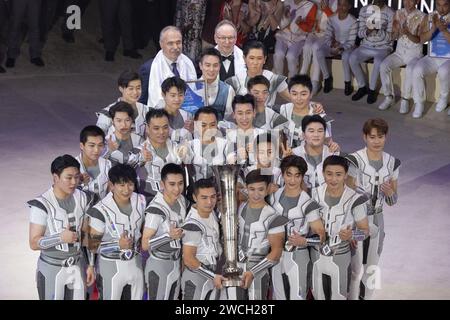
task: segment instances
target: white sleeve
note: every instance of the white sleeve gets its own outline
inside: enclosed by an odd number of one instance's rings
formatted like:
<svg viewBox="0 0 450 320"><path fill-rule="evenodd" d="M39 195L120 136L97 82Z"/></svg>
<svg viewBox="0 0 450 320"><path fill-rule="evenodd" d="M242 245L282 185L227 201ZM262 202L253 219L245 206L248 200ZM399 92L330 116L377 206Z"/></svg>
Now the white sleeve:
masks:
<svg viewBox="0 0 450 320"><path fill-rule="evenodd" d="M357 206L352 209L352 213L356 222L360 221L367 217L366 207L366 203L364 203Z"/></svg>
<svg viewBox="0 0 450 320"><path fill-rule="evenodd" d="M106 134L107 134L109 129L112 125L112 119L103 114L99 112L97 121L96 126L100 127L105 133Z"/></svg>
<svg viewBox="0 0 450 320"><path fill-rule="evenodd" d="M200 245L201 241L201 232L199 231L192 231L184 230L184 235L182 240L183 244L183 245L187 245L197 247Z"/></svg>
<svg viewBox="0 0 450 320"><path fill-rule="evenodd" d="M288 89L288 85L286 81L285 79L284 82L283 80L277 88L277 92L282 92Z"/></svg>
<svg viewBox="0 0 450 320"><path fill-rule="evenodd" d="M161 215L148 213L145 218L145 228L157 230L163 221L163 217Z"/></svg>
<svg viewBox="0 0 450 320"><path fill-rule="evenodd" d="M270 229L269 230L268 234L275 234L285 232L285 230L284 226L277 226L279 227L275 227Z"/></svg>
<svg viewBox="0 0 450 320"><path fill-rule="evenodd" d="M351 162L349 162L349 166L348 175L353 178L356 179L358 174L359 168L355 167Z"/></svg>
<svg viewBox="0 0 450 320"><path fill-rule="evenodd" d="M30 223L36 224L38 225L47 226L47 213L44 211L36 207L32 206L30 208Z"/></svg>
<svg viewBox="0 0 450 320"><path fill-rule="evenodd" d="M309 212L306 216L306 222L309 223L313 222L320 219L319 210L317 209L318 210L313 210Z"/></svg>
<svg viewBox="0 0 450 320"><path fill-rule="evenodd" d="M393 181L398 180L399 172L399 167L395 170L394 170L392 178Z"/></svg>
<svg viewBox="0 0 450 320"><path fill-rule="evenodd" d="M105 222L104 222L99 219L92 217L90 217L89 222L89 226L92 227L96 231L103 234L105 231Z"/></svg>
<svg viewBox="0 0 450 320"><path fill-rule="evenodd" d="M234 98L235 94L233 87L230 86L229 89L226 105L224 116L224 119L232 115L232 102Z"/></svg>

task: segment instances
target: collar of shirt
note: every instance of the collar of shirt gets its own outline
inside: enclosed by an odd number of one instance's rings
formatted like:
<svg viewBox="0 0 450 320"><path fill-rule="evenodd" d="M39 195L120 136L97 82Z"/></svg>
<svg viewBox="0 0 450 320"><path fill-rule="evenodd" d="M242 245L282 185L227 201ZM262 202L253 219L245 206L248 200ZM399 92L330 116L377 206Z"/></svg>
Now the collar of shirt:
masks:
<svg viewBox="0 0 450 320"><path fill-rule="evenodd" d="M163 54L163 56L165 60L169 66L172 71L172 63L177 63L177 68L179 68L179 58L176 59L178 60L173 61L168 58Z"/></svg>

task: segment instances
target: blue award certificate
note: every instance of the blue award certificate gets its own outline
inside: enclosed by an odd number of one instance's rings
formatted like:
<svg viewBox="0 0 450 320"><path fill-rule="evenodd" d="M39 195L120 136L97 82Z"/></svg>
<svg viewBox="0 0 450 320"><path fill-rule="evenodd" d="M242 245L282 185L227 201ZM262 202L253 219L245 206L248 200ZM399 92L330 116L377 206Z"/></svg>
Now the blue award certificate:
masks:
<svg viewBox="0 0 450 320"><path fill-rule="evenodd" d="M207 105L206 96L206 84L205 80L195 80L193 81L186 81L187 89L185 94L185 98L181 108L182 109L192 114L202 107Z"/></svg>
<svg viewBox="0 0 450 320"><path fill-rule="evenodd" d="M443 58L450 59L450 44L447 40L439 30L437 30L433 35L432 39L429 41L428 46L429 46L428 53L430 57ZM448 24L447 27L450 32L450 24Z"/></svg>

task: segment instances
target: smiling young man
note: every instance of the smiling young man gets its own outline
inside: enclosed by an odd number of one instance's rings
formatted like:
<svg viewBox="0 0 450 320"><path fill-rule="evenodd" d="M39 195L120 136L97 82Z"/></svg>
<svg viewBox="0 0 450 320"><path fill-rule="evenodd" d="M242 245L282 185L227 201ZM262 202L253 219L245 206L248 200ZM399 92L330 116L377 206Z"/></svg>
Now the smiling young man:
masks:
<svg viewBox="0 0 450 320"><path fill-rule="evenodd" d="M370 236L356 248L356 252L352 259L352 278L350 294L350 299L370 299L376 289L369 282L370 278L374 276L379 276L379 268L374 275L373 270L378 267L379 259L382 251L385 234L384 229L383 202L392 207L397 201L397 182L399 174L400 161L388 153L384 152L384 148L388 131L388 125L386 121L378 118L379 119L370 119L366 121L363 127L363 138L366 144L366 147L348 156L351 165L350 168L348 184L360 192L362 192L370 198L368 205L368 215L370 230Z"/></svg>
<svg viewBox="0 0 450 320"><path fill-rule="evenodd" d="M181 268L181 239L183 235L183 231L181 227L186 217L186 201L183 195L185 185L184 180L184 171L182 167L176 164L170 163L162 167L161 176L161 192L158 192L146 209L145 225L143 233L142 244L143 251L149 251L150 255L146 262L145 273L145 279L147 286L149 300L177 300L180 288Z"/></svg>
<svg viewBox="0 0 450 320"><path fill-rule="evenodd" d="M217 201L217 197L214 180L210 179L200 179L194 183L194 194L193 196L195 203L190 210L187 218L183 226L184 233L182 251L183 249L183 262L185 266L182 276L181 284L183 295L183 300L216 300L222 287L222 282L225 278L221 274L219 262L222 252L222 247L220 241L220 237L219 220L214 210Z"/></svg>
<svg viewBox="0 0 450 320"><path fill-rule="evenodd" d="M218 120L221 121L225 117L230 116L232 112L231 104L235 94L232 87L219 79L219 75L221 63L221 53L216 49L212 48L208 48L201 53L199 65L202 75L200 79L204 79L207 84L207 96L208 106L214 108L218 113Z"/></svg>
<svg viewBox="0 0 450 320"><path fill-rule="evenodd" d="M263 43L256 41L250 41L245 44L243 52L246 65L246 70L239 70L236 75L226 80L226 83L232 86L236 94L243 95L248 93L247 86L248 80L258 75L262 75L268 79L270 83L268 105L274 106L277 95L278 94L288 102L290 98L287 88L286 77L281 75L275 74L268 70L263 69L267 58L267 51Z"/></svg>
<svg viewBox="0 0 450 320"><path fill-rule="evenodd" d="M138 101L142 92L140 76L135 72L127 70L121 73L118 80L118 85L121 96L117 101L96 113L98 118L96 125L102 129L106 135L110 133L110 130L113 125L113 121L109 111L118 102L122 101L128 103L133 109L133 132L142 137L145 137L145 115L148 111L148 107Z"/></svg>
<svg viewBox="0 0 450 320"><path fill-rule="evenodd" d="M326 183L313 190L312 198L320 205L319 213L326 232L325 241L323 245L312 247L311 254L313 260L312 283L312 292L316 300L347 300L351 258L350 240L367 237L370 233L366 211L366 205L368 198L357 193L345 185L348 169L348 163L346 159L340 156L333 155L326 158L323 164L323 173Z"/></svg>
<svg viewBox="0 0 450 320"><path fill-rule="evenodd" d="M307 170L307 165L304 159L298 156L290 155L282 160L280 165L283 176L284 186L271 196L271 206L279 213L290 220L286 227L286 243L279 264L273 267L272 272L272 282L274 290L274 296L276 300L301 300L306 299L309 290L311 286L311 269L312 265L309 247L311 245L317 244L325 239L325 230L319 215L319 206L302 188L303 177ZM307 238L310 234L319 235L319 239L312 240ZM282 277L286 277L289 285L285 285Z"/></svg>
<svg viewBox="0 0 450 320"><path fill-rule="evenodd" d="M51 171L53 178L53 186L39 197L27 202L30 209L29 242L31 250L40 250L40 255L37 265L36 278L39 300L62 300L67 299L84 300L85 289L84 278L88 287L96 280L92 275L82 276L81 253L86 244L83 224L86 214L92 203L93 197L89 194L77 189L80 179L79 164L76 159L69 155L64 155L56 158L51 165ZM89 255L84 258L88 259Z"/></svg>
<svg viewBox="0 0 450 320"><path fill-rule="evenodd" d="M241 300L247 297L250 300L260 300L267 299L270 279L269 273L269 269L278 263L282 253L285 235L284 226L288 223L288 219L278 214L265 200L267 194L270 181L270 176L261 174L260 169L250 172L246 177L246 185L248 192L248 201L244 203L240 206L238 211L239 223L239 243L238 247L239 253L239 261L238 266L243 268L242 282L241 287L235 290L228 288L224 292L227 298L232 300L235 299Z"/></svg>
<svg viewBox="0 0 450 320"><path fill-rule="evenodd" d="M102 129L93 125L84 127L80 134L80 145L81 153L75 158L80 164L81 186L84 191L89 191L95 194L97 198L97 201L105 197L108 192L108 172L111 167L111 162L108 160L101 157L105 147L105 135Z"/></svg>
<svg viewBox="0 0 450 320"><path fill-rule="evenodd" d="M139 245L141 238L141 232L144 221L145 209L145 197L134 192L137 181L136 171L130 166L125 164L118 164L110 169L108 174L110 183L109 182L111 192L88 212L90 219L89 224L90 228L89 247L98 257L98 264L91 260L87 271L92 275L97 271L97 284L101 300L141 300L143 295L144 281L141 257L139 253Z"/></svg>

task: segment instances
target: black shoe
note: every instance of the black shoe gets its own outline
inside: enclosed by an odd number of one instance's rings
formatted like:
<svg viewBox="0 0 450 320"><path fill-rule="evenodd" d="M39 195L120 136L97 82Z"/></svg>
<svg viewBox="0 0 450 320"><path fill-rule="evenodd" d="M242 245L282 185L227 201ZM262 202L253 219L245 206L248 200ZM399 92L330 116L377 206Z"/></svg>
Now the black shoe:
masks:
<svg viewBox="0 0 450 320"><path fill-rule="evenodd" d="M351 99L354 101L357 101L361 99L361 98L367 94L367 89L364 85L364 87L359 88L355 94L353 95Z"/></svg>
<svg viewBox="0 0 450 320"><path fill-rule="evenodd" d="M375 90L374 90L369 89L368 91L367 102L368 104L372 104L376 102L378 94Z"/></svg>
<svg viewBox="0 0 450 320"><path fill-rule="evenodd" d="M13 58L7 58L5 65L7 68L11 68L15 67L15 59Z"/></svg>
<svg viewBox="0 0 450 320"><path fill-rule="evenodd" d="M6 71L1 65L0 68L0 73L6 73Z"/></svg>
<svg viewBox="0 0 450 320"><path fill-rule="evenodd" d="M344 93L347 97L348 96L351 94L352 94L353 90L353 85L352 87L351 81L345 81L345 89Z"/></svg>
<svg viewBox="0 0 450 320"><path fill-rule="evenodd" d="M41 57L36 57L38 58L33 58L29 61L33 64L37 66L41 67L45 66L45 64Z"/></svg>
<svg viewBox="0 0 450 320"><path fill-rule="evenodd" d="M62 37L65 42L69 43L73 43L75 42L75 38L73 33L71 32L64 32L63 34L62 32Z"/></svg>
<svg viewBox="0 0 450 320"><path fill-rule="evenodd" d="M331 76L329 77L328 78L324 80L324 87L323 92L326 93L330 93L328 92L332 91L333 87L333 79Z"/></svg>
<svg viewBox="0 0 450 320"><path fill-rule="evenodd" d="M129 57L135 59L141 59L142 57L142 55L135 50L124 50L123 54L124 56Z"/></svg>
<svg viewBox="0 0 450 320"><path fill-rule="evenodd" d="M115 53L110 51L107 51L105 54L105 60L108 61L114 61L114 59Z"/></svg>

